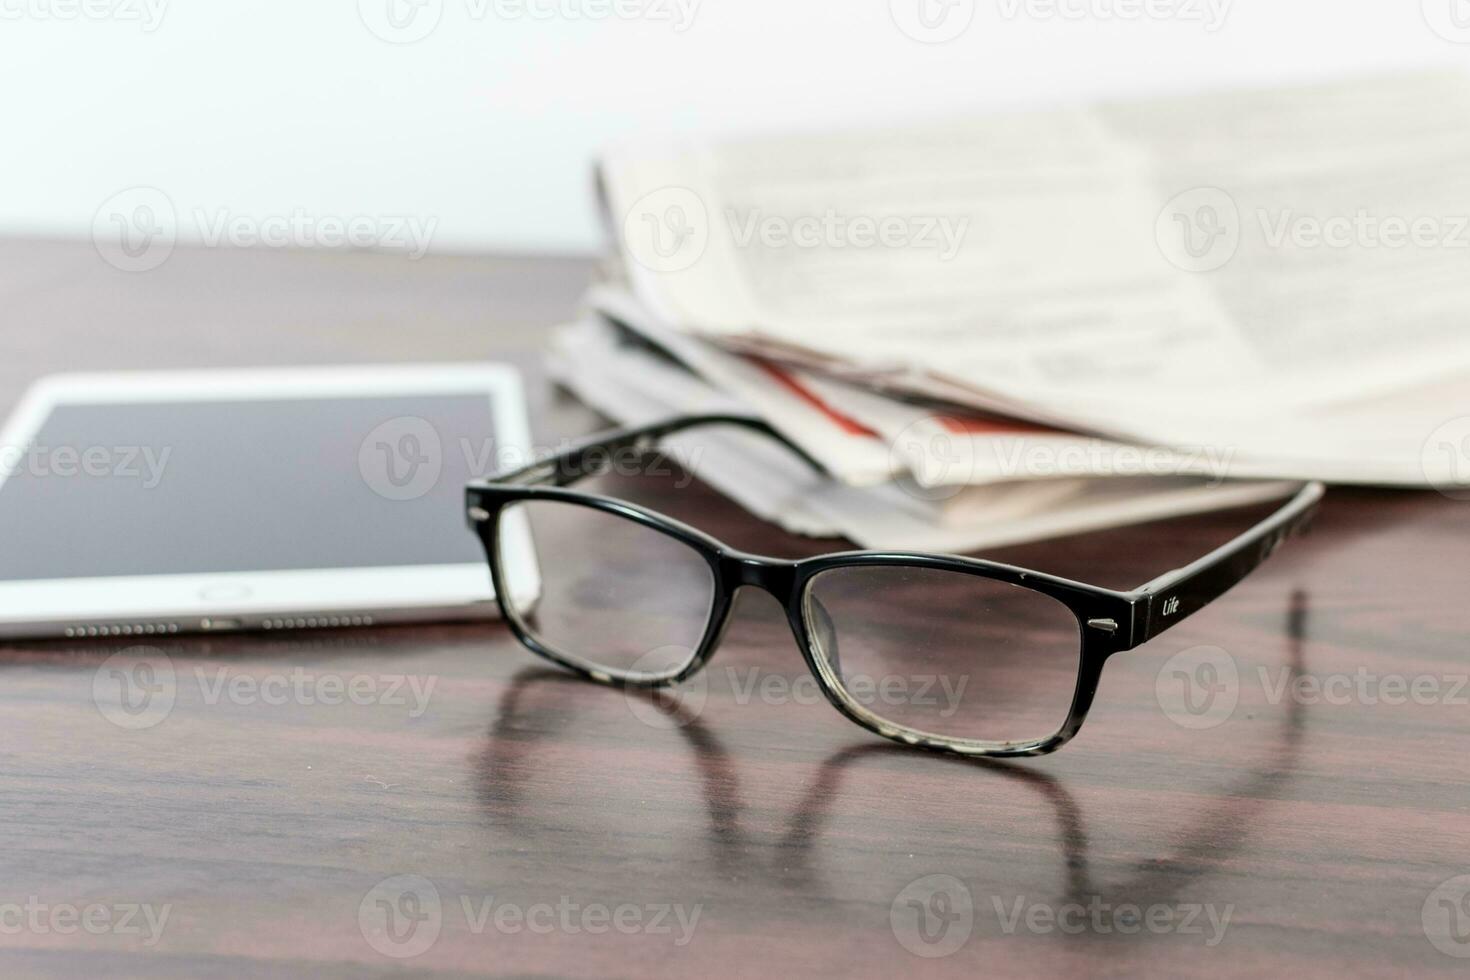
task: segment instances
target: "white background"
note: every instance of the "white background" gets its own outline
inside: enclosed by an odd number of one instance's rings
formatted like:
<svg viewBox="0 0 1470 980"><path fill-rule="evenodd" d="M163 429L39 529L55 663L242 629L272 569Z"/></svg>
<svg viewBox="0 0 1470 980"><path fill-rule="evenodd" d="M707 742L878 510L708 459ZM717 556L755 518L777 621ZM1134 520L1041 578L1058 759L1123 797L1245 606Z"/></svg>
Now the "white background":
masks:
<svg viewBox="0 0 1470 980"><path fill-rule="evenodd" d="M942 44L918 42L897 27L921 0L698 0L686 30L652 16L676 0L616 0L657 5L646 17L572 16L586 0L521 0L540 16L515 15L469 0L0 0L0 233L87 236L100 205L120 189L147 184L163 190L180 212L225 209L231 214L398 215L437 219L433 250L592 251L601 241L590 196L589 166L598 148L623 137L910 118L989 106L1068 102L1121 93L1166 94L1234 84L1325 78L1371 69L1466 64L1470 48L1430 29L1456 11L1467 28L1450 37L1470 43L1470 0L1237 0L1212 32L1190 12L1226 0L1146 0L1178 15L1123 19L1111 7L1144 0L1014 0L924 0L934 12L973 18L961 36ZM415 30L439 17L436 28L415 43L388 43L366 25L384 22L390 2ZM137 17L144 2L164 5L154 29ZM1070 15L1051 15L1048 3L1062 3Z"/></svg>

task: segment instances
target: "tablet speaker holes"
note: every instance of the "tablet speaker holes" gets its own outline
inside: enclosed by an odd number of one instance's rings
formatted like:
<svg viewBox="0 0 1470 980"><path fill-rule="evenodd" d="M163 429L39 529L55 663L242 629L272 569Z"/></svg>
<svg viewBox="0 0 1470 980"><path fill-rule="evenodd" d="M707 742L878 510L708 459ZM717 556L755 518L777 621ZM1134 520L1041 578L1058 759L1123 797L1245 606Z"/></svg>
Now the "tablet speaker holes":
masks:
<svg viewBox="0 0 1470 980"><path fill-rule="evenodd" d="M66 627L63 634L68 638L136 637L177 634L183 628L179 622L139 622L135 623L108 623L82 624ZM373 626L373 616L357 615L272 618L257 623L262 630L302 630ZM207 631L211 629L245 629L248 625L237 619L225 620L203 620L190 626Z"/></svg>
<svg viewBox="0 0 1470 980"><path fill-rule="evenodd" d="M69 627L65 628L65 636L69 638L86 637L107 637L130 636L161 635L178 633L180 627L178 623L133 623L113 624L88 624Z"/></svg>
<svg viewBox="0 0 1470 980"><path fill-rule="evenodd" d="M269 619L262 622L261 627L266 630L289 630L373 626L373 617L354 615L351 616L337 616Z"/></svg>

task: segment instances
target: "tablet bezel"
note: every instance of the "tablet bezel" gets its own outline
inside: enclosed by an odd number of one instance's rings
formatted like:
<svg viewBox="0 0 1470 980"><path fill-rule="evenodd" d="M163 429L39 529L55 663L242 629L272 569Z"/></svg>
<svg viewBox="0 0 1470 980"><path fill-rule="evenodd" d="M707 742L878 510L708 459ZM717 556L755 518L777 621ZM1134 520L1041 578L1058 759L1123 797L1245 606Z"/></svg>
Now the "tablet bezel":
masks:
<svg viewBox="0 0 1470 980"><path fill-rule="evenodd" d="M456 564L68 578L0 582L0 637L41 636L145 636L181 632L328 627L439 619L491 618L498 615L487 562ZM0 432L0 446L28 446L56 406L136 402L190 402L298 400L482 393L490 400L494 442L503 455L531 459L532 447L521 380L513 367L497 364L425 364L417 365L287 368L52 375L30 387ZM541 585L527 525L523 522L508 545L522 558L514 564L525 571L512 587L517 603L534 601ZM0 468L0 488L10 476Z"/></svg>

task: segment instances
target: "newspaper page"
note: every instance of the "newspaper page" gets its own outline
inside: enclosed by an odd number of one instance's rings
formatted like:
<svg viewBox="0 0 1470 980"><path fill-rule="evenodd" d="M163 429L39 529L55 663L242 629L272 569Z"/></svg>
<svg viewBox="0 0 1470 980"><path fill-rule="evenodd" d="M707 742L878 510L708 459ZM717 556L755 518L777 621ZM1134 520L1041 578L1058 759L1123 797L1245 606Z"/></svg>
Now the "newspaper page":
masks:
<svg viewBox="0 0 1470 980"><path fill-rule="evenodd" d="M781 352L863 381L1047 419L1130 440L1170 444L1208 439L1288 459L1333 429L1330 405L1394 392L1470 370L1464 324L1470 310L1470 84L1457 73L1377 78L1331 85L991 116L920 128L765 138L611 153L601 169L608 220L637 295L668 324L739 349ZM1284 437L1276 422L1288 413L1315 418ZM1406 461L1417 444L1388 447Z"/></svg>

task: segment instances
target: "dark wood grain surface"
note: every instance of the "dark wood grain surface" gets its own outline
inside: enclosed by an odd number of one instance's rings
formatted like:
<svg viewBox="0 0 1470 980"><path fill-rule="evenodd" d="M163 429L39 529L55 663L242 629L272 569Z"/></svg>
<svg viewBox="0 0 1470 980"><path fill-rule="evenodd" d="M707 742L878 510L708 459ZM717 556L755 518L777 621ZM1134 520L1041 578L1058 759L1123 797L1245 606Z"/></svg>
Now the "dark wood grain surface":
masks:
<svg viewBox="0 0 1470 980"><path fill-rule="evenodd" d="M1153 643L1110 661L1088 726L1060 754L1010 765L972 763L891 747L812 699L788 627L772 600L749 594L703 685L674 703L638 701L537 664L499 624L176 638L157 645L175 672L173 708L151 728L116 725L93 699L100 667L129 642L19 643L0 648L0 972L7 976L750 975L1407 975L1463 973L1470 964L1470 859L1470 526L1470 505L1434 494L1333 490L1315 527L1223 599ZM572 315L591 265L561 258L430 258L180 249L151 273L119 273L83 243L0 243L0 404L8 407L32 378L55 370L502 359L526 369L539 441L589 431L599 420L547 385L538 360L547 327ZM1238 512L998 551L991 556L1108 585L1133 586L1200 553L1247 525ZM797 556L837 547L779 534L706 489L622 477L603 486L653 503L750 550ZM1191 715L1173 689L1191 678L1239 702L1223 713L1201 687ZM1234 679L1198 670L1206 662L1232 666Z"/></svg>

